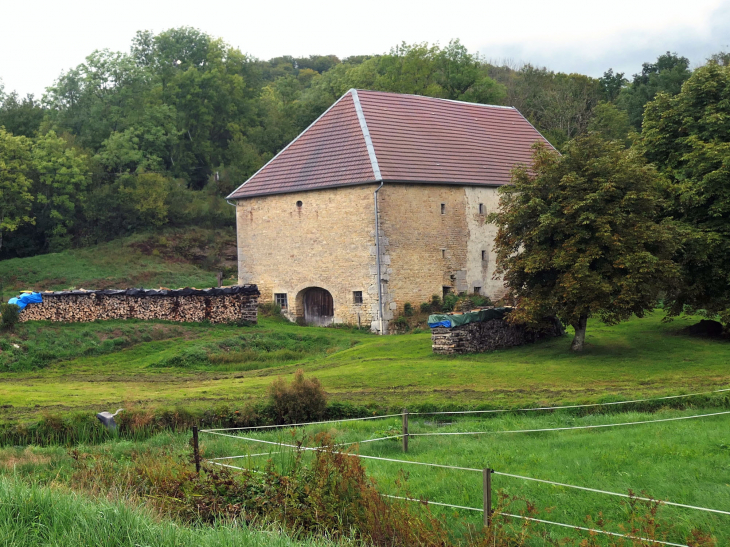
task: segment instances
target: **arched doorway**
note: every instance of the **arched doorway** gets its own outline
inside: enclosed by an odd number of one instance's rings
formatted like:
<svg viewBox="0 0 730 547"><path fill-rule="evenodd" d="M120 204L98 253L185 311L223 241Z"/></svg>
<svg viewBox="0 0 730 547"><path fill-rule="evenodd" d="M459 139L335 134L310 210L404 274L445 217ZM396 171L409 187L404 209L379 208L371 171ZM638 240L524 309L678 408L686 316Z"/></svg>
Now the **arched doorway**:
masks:
<svg viewBox="0 0 730 547"><path fill-rule="evenodd" d="M332 295L327 290L317 287L312 287L305 290L303 296L304 319L306 323L318 326L325 326L333 323L334 313L334 307Z"/></svg>

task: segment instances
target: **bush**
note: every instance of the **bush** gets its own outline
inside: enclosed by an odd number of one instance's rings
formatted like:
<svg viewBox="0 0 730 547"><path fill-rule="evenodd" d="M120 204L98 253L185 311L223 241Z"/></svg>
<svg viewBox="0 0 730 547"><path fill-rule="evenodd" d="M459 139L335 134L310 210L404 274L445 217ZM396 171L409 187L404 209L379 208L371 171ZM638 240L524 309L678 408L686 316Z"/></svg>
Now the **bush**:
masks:
<svg viewBox="0 0 730 547"><path fill-rule="evenodd" d="M434 294L431 298L430 307L430 311L435 312L442 311L442 301L440 296Z"/></svg>
<svg viewBox="0 0 730 547"><path fill-rule="evenodd" d="M260 315L264 317L276 317L281 315L282 309L279 305L274 302L268 302L259 304L258 310Z"/></svg>
<svg viewBox="0 0 730 547"><path fill-rule="evenodd" d="M404 314L406 317L410 317L414 315L414 310L412 304L408 302L407 301L404 305Z"/></svg>
<svg viewBox="0 0 730 547"><path fill-rule="evenodd" d="M420 304L420 309L421 313L430 313L431 311L431 304L428 302L424 302Z"/></svg>
<svg viewBox="0 0 730 547"><path fill-rule="evenodd" d="M19 316L20 308L15 304L10 304L4 303L0 305L0 327L4 330L12 330L19 321Z"/></svg>
<svg viewBox="0 0 730 547"><path fill-rule="evenodd" d="M299 423L322 420L325 414L327 403L327 396L325 392L317 378L305 379L303 370L299 369L290 385L281 377L276 379L269 388L269 400L276 424Z"/></svg>
<svg viewBox="0 0 730 547"><path fill-rule="evenodd" d="M452 294L448 294L444 297L442 307L442 311L447 312L453 311L455 306L459 299L459 296Z"/></svg>

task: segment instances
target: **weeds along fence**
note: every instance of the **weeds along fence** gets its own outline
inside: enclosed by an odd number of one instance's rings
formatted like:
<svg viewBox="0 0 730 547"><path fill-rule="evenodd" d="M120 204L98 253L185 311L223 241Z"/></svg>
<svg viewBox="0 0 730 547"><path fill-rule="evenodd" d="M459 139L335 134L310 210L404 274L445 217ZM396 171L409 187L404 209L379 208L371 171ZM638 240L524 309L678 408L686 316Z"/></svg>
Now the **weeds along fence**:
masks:
<svg viewBox="0 0 730 547"><path fill-rule="evenodd" d="M403 470L416 467L445 470L481 476L482 503L480 507L453 504L423 499L409 495L402 496L381 494L387 498L482 514L484 526L489 526L491 519L497 517L519 521L527 521L546 526L639 541L644 545L665 545L679 547L688 547L684 544L645 537L624 531L612 531L494 509L492 497L495 480L501 477L603 496L644 502L717 516L726 520L730 528L730 510L712 508L624 493L505 472L489 467L467 467L355 453L349 450L353 447L396 439L402 446L402 452L409 453L409 441L439 437L498 435L620 428L649 424L697 420L730 415L730 411L723 411L655 419L572 426L522 429L469 431L411 431L412 417L439 419L473 415L587 408L667 400L729 392L728 388L709 392L616 402L503 410L422 412L409 413L406 409L397 414L315 422L221 429L193 429L193 450L197 472L202 463L238 470L256 471L265 456L269 462L278 458L282 464L296 452L314 453L325 450L366 461L395 463ZM387 430L376 430L377 437L338 442L328 447L306 445L306 429L346 426L355 434L369 421L372 425L378 421L390 422ZM247 443L247 452L240 450L233 454L204 458L200 443L201 436L212 441L216 438L229 440L223 450L227 450L241 442ZM476 481L470 480L463 483L474 485ZM439 422L431 422L438 427Z"/></svg>

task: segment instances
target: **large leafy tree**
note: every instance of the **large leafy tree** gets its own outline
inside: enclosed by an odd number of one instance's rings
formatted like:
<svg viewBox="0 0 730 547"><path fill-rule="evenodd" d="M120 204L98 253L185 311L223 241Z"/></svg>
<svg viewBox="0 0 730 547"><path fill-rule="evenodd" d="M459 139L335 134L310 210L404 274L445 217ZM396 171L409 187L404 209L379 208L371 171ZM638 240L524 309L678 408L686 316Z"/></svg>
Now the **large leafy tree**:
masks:
<svg viewBox="0 0 730 547"><path fill-rule="evenodd" d="M88 159L84 154L51 131L35 140L32 149L32 163L37 179L34 189L36 193L34 210L39 234L43 242L42 247L51 250L61 250L70 244L70 230L76 222L85 198L85 190L90 181Z"/></svg>
<svg viewBox="0 0 730 547"><path fill-rule="evenodd" d="M4 234L17 230L21 224L34 221L30 215L33 197L30 191L32 182L28 175L30 168L30 140L22 136L15 137L0 127L0 249L2 249Z"/></svg>
<svg viewBox="0 0 730 547"><path fill-rule="evenodd" d="M17 136L21 136L33 137L37 132L44 118L44 110L39 101L36 100L32 94L28 94L25 98L20 99L16 91L4 97L0 96L0 126L4 126L7 131Z"/></svg>
<svg viewBox="0 0 730 547"><path fill-rule="evenodd" d="M653 308L660 290L675 275L675 266L670 258L673 248L671 233L656 220L659 213L659 199L656 192L657 174L636 151L625 149L621 144L606 141L595 134L587 134L568 143L562 156L544 146L536 146L532 165L515 168L512 185L500 188L500 210L488 218L499 227L495 243L498 262L497 274L503 275L508 290L519 304L512 316L514 320L535 323L551 313L575 328L575 336L570 349L577 351L583 350L588 318L597 317L611 325L635 315L640 316Z"/></svg>
<svg viewBox="0 0 730 547"><path fill-rule="evenodd" d="M665 214L679 222L682 229L682 244L678 249L677 260L682 266L683 283L667 296L671 314L680 314L686 305L712 316L719 314L726 323L730 321L730 67L713 61L695 71L676 97L663 93L647 105L642 136L642 143L647 158L658 165L665 178L669 205Z"/></svg>
<svg viewBox="0 0 730 547"><path fill-rule="evenodd" d="M656 63L643 63L641 73L634 75L631 84L621 90L616 100L618 105L628 113L630 123L638 130L641 129L644 109L645 105L655 97L658 93L662 92L672 95L679 93L683 83L690 77L689 60L674 53L668 52L658 57Z"/></svg>

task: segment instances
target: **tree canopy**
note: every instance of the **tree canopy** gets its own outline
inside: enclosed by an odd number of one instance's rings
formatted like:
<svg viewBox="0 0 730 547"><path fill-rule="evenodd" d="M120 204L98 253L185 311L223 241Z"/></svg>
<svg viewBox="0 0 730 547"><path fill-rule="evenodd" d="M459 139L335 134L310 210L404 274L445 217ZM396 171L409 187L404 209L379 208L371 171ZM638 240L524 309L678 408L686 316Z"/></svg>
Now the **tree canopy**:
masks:
<svg viewBox="0 0 730 547"><path fill-rule="evenodd" d="M499 227L495 242L498 264L497 273L503 275L510 294L519 303L511 319L535 324L552 313L576 330L571 350L582 351L588 318L597 317L609 325L627 319L632 315L641 316L655 306L660 290L669 285L675 274L675 266L671 259L673 244L671 230L659 223L660 201L656 189L658 174L635 150L627 150L621 144L607 141L596 134L586 134L567 143L562 156L542 145L536 145L531 168L524 166L515 168L512 185L500 187L500 210L487 218Z"/></svg>

